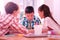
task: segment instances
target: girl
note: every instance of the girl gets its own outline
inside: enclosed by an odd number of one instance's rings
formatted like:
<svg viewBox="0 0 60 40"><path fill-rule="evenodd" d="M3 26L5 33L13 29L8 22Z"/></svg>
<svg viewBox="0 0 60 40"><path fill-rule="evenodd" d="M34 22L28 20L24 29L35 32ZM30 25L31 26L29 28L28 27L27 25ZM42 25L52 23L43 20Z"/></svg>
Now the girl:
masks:
<svg viewBox="0 0 60 40"><path fill-rule="evenodd" d="M43 27L44 25L43 31L44 29L43 33L44 31L53 30L55 33L55 34L59 33L57 34L60 34L59 32L60 30L60 26L55 20L52 16L50 12L50 10L48 6L44 4L38 8L39 15L41 18L42 20L44 17L44 22ZM57 33L56 33L56 32L57 32Z"/></svg>

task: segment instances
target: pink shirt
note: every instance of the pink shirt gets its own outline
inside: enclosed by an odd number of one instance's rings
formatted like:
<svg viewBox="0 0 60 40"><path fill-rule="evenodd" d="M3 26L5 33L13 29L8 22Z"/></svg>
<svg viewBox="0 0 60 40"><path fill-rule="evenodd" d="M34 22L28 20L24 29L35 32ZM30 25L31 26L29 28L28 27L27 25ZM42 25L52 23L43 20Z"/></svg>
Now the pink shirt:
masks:
<svg viewBox="0 0 60 40"><path fill-rule="evenodd" d="M16 19L18 19L12 15L8 14L3 17L0 17L0 36L5 35L7 32L12 33L27 33L28 31L25 27L18 23Z"/></svg>
<svg viewBox="0 0 60 40"><path fill-rule="evenodd" d="M60 30L60 26L57 25L50 17L46 17L44 20L44 27L47 28L49 27L50 28L56 31Z"/></svg>

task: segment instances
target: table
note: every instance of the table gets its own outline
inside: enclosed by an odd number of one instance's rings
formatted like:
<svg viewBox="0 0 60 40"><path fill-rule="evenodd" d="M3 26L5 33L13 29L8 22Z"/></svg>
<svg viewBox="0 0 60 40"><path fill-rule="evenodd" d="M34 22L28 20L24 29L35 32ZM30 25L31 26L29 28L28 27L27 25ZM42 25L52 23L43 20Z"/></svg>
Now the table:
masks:
<svg viewBox="0 0 60 40"><path fill-rule="evenodd" d="M59 39L55 38L57 37L57 35L52 35L51 37L47 37L35 38L28 38L21 36L6 36L0 37L1 38L3 39L0 39L0 40L4 39L2 40L60 40L60 38ZM60 34L59 36L60 37Z"/></svg>
<svg viewBox="0 0 60 40"><path fill-rule="evenodd" d="M12 37L7 37L8 40L48 40L48 38L28 38L16 36Z"/></svg>

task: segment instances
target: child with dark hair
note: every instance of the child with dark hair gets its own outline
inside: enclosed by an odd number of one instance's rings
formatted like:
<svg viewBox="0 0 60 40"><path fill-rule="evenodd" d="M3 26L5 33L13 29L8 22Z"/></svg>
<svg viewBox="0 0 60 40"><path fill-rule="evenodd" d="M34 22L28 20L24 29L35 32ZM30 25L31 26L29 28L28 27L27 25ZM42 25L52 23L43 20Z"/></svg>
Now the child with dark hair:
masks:
<svg viewBox="0 0 60 40"><path fill-rule="evenodd" d="M45 30L44 31L45 31L47 30L45 29L49 29L47 31L49 30L51 31L51 30L55 31L56 35L60 30L60 26L55 20L52 16L49 8L47 5L44 4L42 5L38 8L39 16L42 18L40 19L44 18L43 30L44 28Z"/></svg>
<svg viewBox="0 0 60 40"><path fill-rule="evenodd" d="M40 19L35 16L34 15L34 8L31 6L27 6L25 9L25 16L22 21L22 24L28 29L34 29L34 25L37 24L39 25L40 23Z"/></svg>
<svg viewBox="0 0 60 40"><path fill-rule="evenodd" d="M13 33L11 34L16 33L21 33L25 34L29 32L28 31L25 27L18 23L16 19L18 19L16 17L19 13L19 9L18 5L12 2L8 2L5 6L6 15L2 18L0 20L0 36L2 36L9 33L9 34Z"/></svg>

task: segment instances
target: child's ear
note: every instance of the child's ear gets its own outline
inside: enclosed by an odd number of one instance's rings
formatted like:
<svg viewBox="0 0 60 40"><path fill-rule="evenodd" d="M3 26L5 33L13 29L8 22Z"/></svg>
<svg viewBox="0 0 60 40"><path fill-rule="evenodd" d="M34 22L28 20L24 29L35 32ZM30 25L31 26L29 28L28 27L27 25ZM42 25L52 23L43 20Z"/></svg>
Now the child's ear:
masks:
<svg viewBox="0 0 60 40"><path fill-rule="evenodd" d="M13 11L13 15L16 16L17 16L17 12L16 14L17 11Z"/></svg>
<svg viewBox="0 0 60 40"><path fill-rule="evenodd" d="M13 13L16 13L16 11L13 11Z"/></svg>

